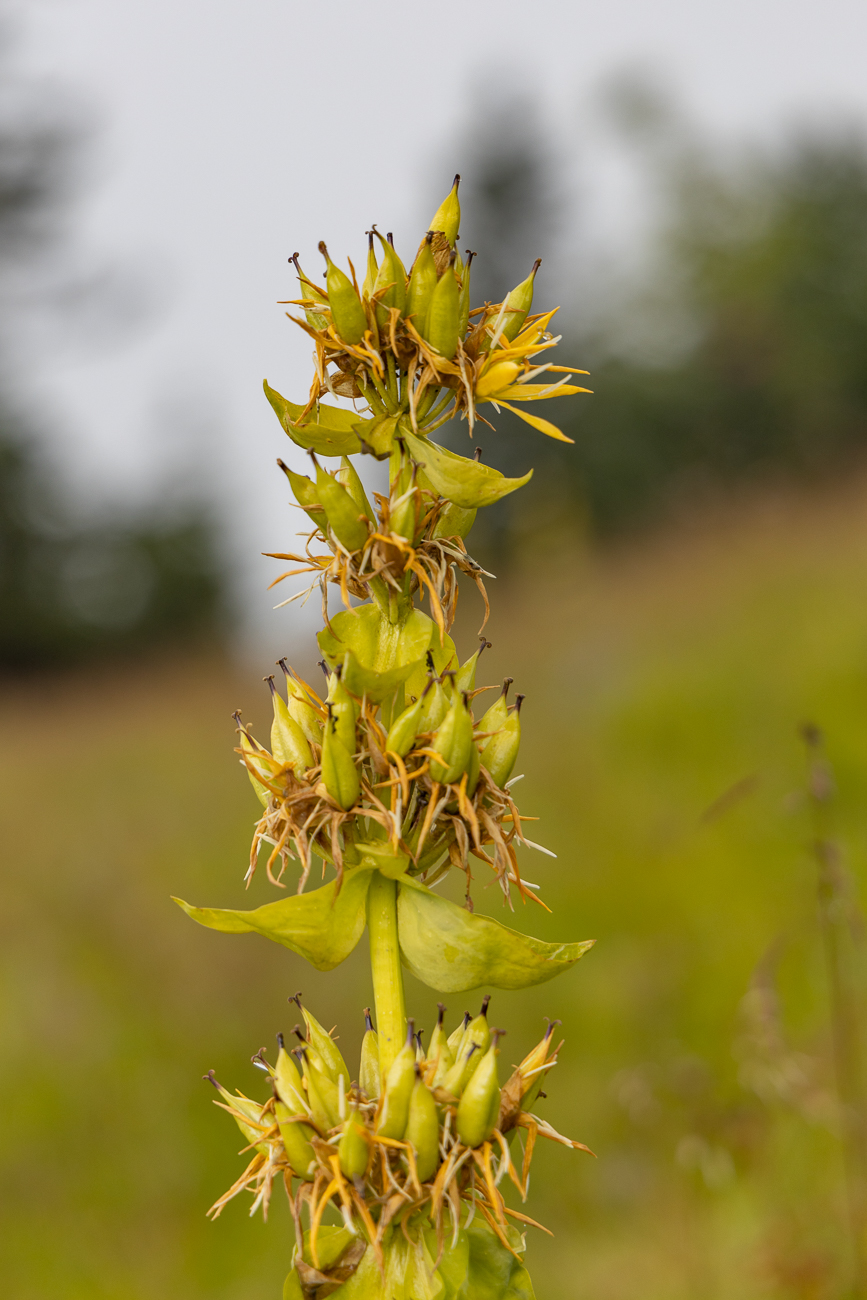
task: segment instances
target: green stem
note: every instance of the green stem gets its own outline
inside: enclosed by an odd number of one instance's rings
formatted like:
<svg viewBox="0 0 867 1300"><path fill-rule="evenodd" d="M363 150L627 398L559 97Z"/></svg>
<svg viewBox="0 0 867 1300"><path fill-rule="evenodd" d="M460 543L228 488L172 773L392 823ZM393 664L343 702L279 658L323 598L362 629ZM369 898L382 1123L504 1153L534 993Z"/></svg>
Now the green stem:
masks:
<svg viewBox="0 0 867 1300"><path fill-rule="evenodd" d="M368 895L368 924L381 1074L384 1079L390 1066L403 1043L406 1033L405 1007L397 928L397 882L374 871Z"/></svg>

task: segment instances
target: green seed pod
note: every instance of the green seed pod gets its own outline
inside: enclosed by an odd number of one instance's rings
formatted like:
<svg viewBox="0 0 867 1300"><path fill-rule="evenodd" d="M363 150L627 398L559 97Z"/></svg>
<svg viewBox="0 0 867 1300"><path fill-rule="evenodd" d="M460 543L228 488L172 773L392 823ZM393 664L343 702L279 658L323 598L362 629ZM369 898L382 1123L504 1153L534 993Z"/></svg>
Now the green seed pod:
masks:
<svg viewBox="0 0 867 1300"><path fill-rule="evenodd" d="M341 460L341 466L336 475L337 480L347 491L358 508L359 513L366 515L368 520L373 523L376 517L365 491L364 487L355 467L348 457L344 456Z"/></svg>
<svg viewBox="0 0 867 1300"><path fill-rule="evenodd" d="M338 738L351 754L355 752L356 744L356 726L360 711L359 707L349 692L343 685L339 673L335 672L329 676L329 689L327 699L330 715Z"/></svg>
<svg viewBox="0 0 867 1300"><path fill-rule="evenodd" d="M490 1138L494 1130L499 1103L500 1091L498 1083L496 1059L498 1053L496 1037L482 1057L472 1077L466 1084L458 1105L456 1119L456 1129L459 1140L469 1147L477 1147Z"/></svg>
<svg viewBox="0 0 867 1300"><path fill-rule="evenodd" d="M288 1109L291 1114L307 1113L308 1106L300 1072L292 1055L286 1050L283 1035L278 1033L279 1050L273 1080L279 1099Z"/></svg>
<svg viewBox="0 0 867 1300"><path fill-rule="evenodd" d="M316 469L316 488L330 528L334 536L348 552L353 552L362 548L367 540L369 533L368 525L360 518L361 511L346 488L317 464Z"/></svg>
<svg viewBox="0 0 867 1300"><path fill-rule="evenodd" d="M474 794L478 785L480 774L481 759L479 749L474 740L471 748L469 760L467 766L467 780L466 793L471 799Z"/></svg>
<svg viewBox="0 0 867 1300"><path fill-rule="evenodd" d="M359 1077L359 1085L369 1100L374 1100L379 1097L381 1089L381 1076L380 1069L378 1036L373 1026L369 1008L365 1008L366 1031L362 1041Z"/></svg>
<svg viewBox="0 0 867 1300"><path fill-rule="evenodd" d="M283 658L277 661L285 676L287 697L286 702L287 711L300 728L307 741L321 744L323 726L320 716L312 705L303 688L290 672L286 659Z"/></svg>
<svg viewBox="0 0 867 1300"><path fill-rule="evenodd" d="M386 748L404 758L411 750L421 725L424 697L421 697L402 711L392 724L387 735Z"/></svg>
<svg viewBox="0 0 867 1300"><path fill-rule="evenodd" d="M436 731L447 714L449 707L448 697L439 679L434 679L428 683L422 696L422 707L419 730L423 732Z"/></svg>
<svg viewBox="0 0 867 1300"><path fill-rule="evenodd" d="M438 281L436 266L431 249L433 233L429 232L419 250L410 275L406 305L406 316L412 319L413 326L425 338L426 323L432 297Z"/></svg>
<svg viewBox="0 0 867 1300"><path fill-rule="evenodd" d="M304 274L298 260L299 256L297 251L290 260L294 265L298 276L302 298L328 305L328 297ZM329 317L309 308L305 308L305 315L308 322L315 330L327 330L329 323Z"/></svg>
<svg viewBox="0 0 867 1300"><path fill-rule="evenodd" d="M420 512L420 502L418 490L412 487L406 492L396 499L394 506L389 512L389 527L391 532L411 543L415 540Z"/></svg>
<svg viewBox="0 0 867 1300"><path fill-rule="evenodd" d="M263 1127L268 1127L268 1121L261 1118L263 1105L250 1099L229 1093L216 1079L212 1069L204 1078L211 1082L225 1104L231 1106L237 1113L232 1116L245 1139L250 1144L255 1145L256 1149L266 1154L268 1150L268 1143L262 1141Z"/></svg>
<svg viewBox="0 0 867 1300"><path fill-rule="evenodd" d="M406 272L401 260L396 253L390 239L384 239L378 232L374 232L382 244L383 259L379 266L374 287L374 294L377 298L376 307L376 319L381 329L388 325L389 317L388 308L397 307L403 316L406 303Z"/></svg>
<svg viewBox="0 0 867 1300"><path fill-rule="evenodd" d="M512 290L506 300L506 311L500 337L510 342L515 339L522 327L532 305L533 297L534 280L542 259L537 259L528 277Z"/></svg>
<svg viewBox="0 0 867 1300"><path fill-rule="evenodd" d="M290 766L298 777L314 764L309 745L301 729L291 716L286 704L276 688L273 676L268 676L267 681L272 694L273 717L271 732L271 750L273 755L280 763Z"/></svg>
<svg viewBox="0 0 867 1300"><path fill-rule="evenodd" d="M370 1151L366 1129L357 1117L357 1111L353 1109L346 1121L338 1145L338 1154L340 1167L344 1175L351 1180L364 1178L369 1161Z"/></svg>
<svg viewBox="0 0 867 1300"><path fill-rule="evenodd" d="M467 260L461 271L460 304L458 329L460 338L464 338L468 328L470 308L470 288L471 266L475 253L468 251Z"/></svg>
<svg viewBox="0 0 867 1300"><path fill-rule="evenodd" d="M513 680L512 678L505 678L503 684L500 695L482 717L478 725L479 730L486 733L498 731L505 723L509 713L508 698L508 692Z"/></svg>
<svg viewBox="0 0 867 1300"><path fill-rule="evenodd" d="M481 765L485 767L494 783L502 788L509 779L516 763L521 737L520 708L524 697L519 695L502 728L488 739L480 754Z"/></svg>
<svg viewBox="0 0 867 1300"><path fill-rule="evenodd" d="M309 1139L313 1131L309 1126L291 1118L299 1112L278 1099L275 1103L275 1114L284 1148L285 1153L294 1173L302 1179L311 1180L315 1175L317 1164L314 1151Z"/></svg>
<svg viewBox="0 0 867 1300"><path fill-rule="evenodd" d="M455 1059L459 1056L467 1028L472 1018L471 1013L466 1010L461 1024L448 1036L447 1043Z"/></svg>
<svg viewBox="0 0 867 1300"><path fill-rule="evenodd" d="M315 484L307 477L296 473L278 457L277 464L289 481L294 495L297 501L304 509L312 521L325 535L327 531L328 521L326 513L321 507L318 490Z"/></svg>
<svg viewBox="0 0 867 1300"><path fill-rule="evenodd" d="M463 774L470 759L470 751L473 744L473 717L468 707L465 694L456 692L450 707L432 740L430 747L444 759L442 763L434 759L429 760L432 780L448 784L458 781Z"/></svg>
<svg viewBox="0 0 867 1300"><path fill-rule="evenodd" d="M464 540L473 526L477 513L477 508L465 509L450 501L441 511L438 516L431 535L433 540L458 536Z"/></svg>
<svg viewBox="0 0 867 1300"><path fill-rule="evenodd" d="M438 209L428 228L431 231L442 231L453 248L460 230L460 206L458 195L460 177L458 173L454 179L453 185L449 194Z"/></svg>
<svg viewBox="0 0 867 1300"><path fill-rule="evenodd" d="M373 233L371 230L368 234L368 249L365 279L362 288L362 296L369 301L372 295L377 275L378 270L374 247L374 238Z"/></svg>
<svg viewBox="0 0 867 1300"><path fill-rule="evenodd" d="M326 284L333 326L338 337L348 344L355 345L361 342L368 327L366 313L353 284L349 277L332 262L324 242L320 242L319 250L325 258L327 267Z"/></svg>
<svg viewBox="0 0 867 1300"><path fill-rule="evenodd" d="M478 1067L482 1057L490 1045L491 1035L487 1019L487 1011L490 1000L490 995L485 995L479 1014L468 1023L461 1050L466 1051L470 1045L474 1045L478 1051L471 1064L469 1072L471 1076Z"/></svg>
<svg viewBox="0 0 867 1300"><path fill-rule="evenodd" d="M360 777L350 752L335 733L333 720L328 722L323 734L321 761L322 780L329 795L344 811L348 811L356 803L360 790Z"/></svg>
<svg viewBox="0 0 867 1300"><path fill-rule="evenodd" d="M452 360L456 353L460 336L459 330L460 310L460 289L455 275L452 261L439 280L432 296L427 318L426 331L423 335L432 348L448 360Z"/></svg>
<svg viewBox="0 0 867 1300"><path fill-rule="evenodd" d="M478 1050L477 1044L469 1044L456 1055L455 1063L447 1073L442 1083L442 1088L456 1098L460 1098L467 1084L473 1075L477 1064L476 1058Z"/></svg>
<svg viewBox="0 0 867 1300"><path fill-rule="evenodd" d="M443 1021L445 1010L443 1004L438 1004L439 1010L438 1021L431 1038L427 1056L429 1062L435 1062L435 1069L431 1083L431 1087L439 1087L454 1064L454 1055L449 1045L443 1026Z"/></svg>
<svg viewBox="0 0 867 1300"><path fill-rule="evenodd" d="M409 1103L405 1139L414 1149L417 1176L420 1182L425 1182L433 1176L440 1162L439 1145L439 1117L436 1103L430 1089L425 1085L418 1070Z"/></svg>
<svg viewBox="0 0 867 1300"><path fill-rule="evenodd" d="M477 651L458 669L454 679L454 689L459 692L469 692L474 690L477 666L481 655L485 649L491 648L491 644L484 636L480 635L480 645Z"/></svg>
<svg viewBox="0 0 867 1300"><path fill-rule="evenodd" d="M317 1019L300 1002L300 997L296 995L296 1001L302 1013L307 1030L309 1043L321 1063L322 1070L336 1085L341 1075L344 1080L345 1089L348 1090L350 1083L349 1072L341 1053L334 1040Z"/></svg>
<svg viewBox="0 0 867 1300"><path fill-rule="evenodd" d="M412 1020L408 1020L408 1031L407 1040L396 1056L389 1069L385 1080L384 1095L376 1132L381 1136L396 1139L402 1139L406 1129L410 1099L415 1081L416 1062Z"/></svg>
<svg viewBox="0 0 867 1300"><path fill-rule="evenodd" d="M340 1109L340 1091L338 1085L321 1070L314 1059L314 1054L305 1048L299 1049L302 1058L304 1079L307 1093L309 1111L314 1122L324 1133L335 1127L341 1122Z"/></svg>
<svg viewBox="0 0 867 1300"><path fill-rule="evenodd" d="M261 747L257 745L242 724L240 710L233 715L236 722L239 736L239 747L247 759L244 763L252 786L258 798L264 807L268 807L271 797L271 792L257 777L256 772L266 779L270 779L270 769L259 757L262 752Z"/></svg>

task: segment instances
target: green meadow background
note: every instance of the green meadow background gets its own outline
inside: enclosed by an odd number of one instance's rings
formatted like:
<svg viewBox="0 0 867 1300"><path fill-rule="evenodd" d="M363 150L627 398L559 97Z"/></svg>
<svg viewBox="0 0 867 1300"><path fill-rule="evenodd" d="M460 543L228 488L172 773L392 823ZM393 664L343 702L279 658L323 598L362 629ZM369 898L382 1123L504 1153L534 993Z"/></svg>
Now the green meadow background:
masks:
<svg viewBox="0 0 867 1300"><path fill-rule="evenodd" d="M567 976L522 994L494 994L490 1018L505 1029L504 1069L538 1039L545 1015L562 1018L565 1045L541 1106L555 1126L592 1146L598 1159L540 1142L527 1209L555 1234L528 1233L529 1261L540 1300L694 1300L854 1295L829 1031L828 988L817 925L816 880L799 724L822 725L837 782L831 814L850 889L842 922L858 962L857 899L864 882L867 823L867 482L855 479L825 494L758 493L701 518L598 553L554 550L542 567L497 584L486 678L512 675L526 696L520 807L542 818L533 835L558 853L557 861L524 850L523 869L553 910L521 908L513 923L541 936L598 940L595 949ZM193 651L154 661L9 683L0 691L3 868L0 1177L6 1227L0 1243L2 1294L22 1300L240 1300L279 1295L293 1240L281 1194L266 1225L239 1198L212 1224L204 1212L240 1171L239 1136L200 1077L211 1067L226 1085L262 1091L249 1057L298 1018L285 999L299 988L355 1060L370 986L363 943L339 970L324 976L258 936L221 936L196 927L169 900L172 892L197 903L243 906L245 857L258 804L233 754L232 710L241 705L261 735L269 712L260 673ZM458 646L470 650L481 608L469 589L459 617ZM428 1027L435 995L410 980L409 1004ZM477 908L501 916L498 892L476 883ZM250 906L274 896L259 877L247 896ZM313 638L292 656L309 671Z"/></svg>

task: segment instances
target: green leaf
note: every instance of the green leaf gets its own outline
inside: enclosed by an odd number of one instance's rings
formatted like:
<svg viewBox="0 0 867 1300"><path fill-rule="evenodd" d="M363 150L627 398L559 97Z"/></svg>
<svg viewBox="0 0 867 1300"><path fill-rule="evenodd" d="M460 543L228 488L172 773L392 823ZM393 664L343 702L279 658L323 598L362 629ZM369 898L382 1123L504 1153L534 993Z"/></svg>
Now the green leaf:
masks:
<svg viewBox="0 0 867 1300"><path fill-rule="evenodd" d="M573 966L596 941L573 943L548 943L509 929L491 918L473 914L422 886L402 880L399 887L398 910L398 930L402 959L411 972L430 987L442 992L465 992L484 985L513 990L542 983Z"/></svg>
<svg viewBox="0 0 867 1300"><path fill-rule="evenodd" d="M360 939L366 920L366 899L371 877L371 868L362 866L346 870L340 892L336 892L337 882L333 881L311 892L291 896L249 911L194 907L177 898L173 900L193 919L206 927L229 933L255 932L284 945L306 959L316 968L324 971L333 969L350 954Z"/></svg>
<svg viewBox="0 0 867 1300"><path fill-rule="evenodd" d="M465 509L489 505L527 483L532 476L532 469L522 478L508 478L494 468L456 454L426 439L420 438L402 428L401 433L413 458L423 466L423 474L439 494Z"/></svg>
<svg viewBox="0 0 867 1300"><path fill-rule="evenodd" d="M354 424L352 427L361 441L365 444L364 450L368 450L377 459L381 460L389 457L394 445L394 439L399 417L395 416L381 416L375 419Z"/></svg>
<svg viewBox="0 0 867 1300"><path fill-rule="evenodd" d="M466 1294L467 1300L535 1300L533 1287L528 1272L521 1262L503 1245L487 1224L475 1222L466 1230L469 1241L469 1263ZM512 1229L507 1229L507 1236L515 1250L521 1250L523 1245L522 1235Z"/></svg>
<svg viewBox="0 0 867 1300"><path fill-rule="evenodd" d="M330 667L343 666L342 681L349 691L358 696L365 694L374 702L381 702L395 691L423 660L432 640L439 643L439 634L433 621L421 611L412 610L401 624L391 624L376 605L368 604L352 610L342 611L331 619L331 625L317 634L319 645Z"/></svg>
<svg viewBox="0 0 867 1300"><path fill-rule="evenodd" d="M312 410L300 426L297 422L306 407L289 402L264 380L264 391L284 430L297 445L327 457L349 455L360 452L361 446L356 429L369 429L375 421L359 421L358 412L330 406L320 403L316 409L315 419Z"/></svg>

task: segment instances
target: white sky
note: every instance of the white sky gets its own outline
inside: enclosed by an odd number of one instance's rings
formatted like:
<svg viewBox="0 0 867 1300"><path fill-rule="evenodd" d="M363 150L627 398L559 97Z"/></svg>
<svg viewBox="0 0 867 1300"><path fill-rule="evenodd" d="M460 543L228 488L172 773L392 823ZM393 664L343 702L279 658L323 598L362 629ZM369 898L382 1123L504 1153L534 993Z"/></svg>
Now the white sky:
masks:
<svg viewBox="0 0 867 1300"><path fill-rule="evenodd" d="M361 258L370 221L395 231L398 248L414 249L428 219L428 196L448 187L452 172L446 142L472 134L468 87L481 76L534 94L562 149L565 171L571 178L586 128L588 98L602 77L629 64L656 68L702 122L720 134L767 135L791 120L849 113L867 120L867 3L857 0L626 0L533 0L438 0L438 4L360 0L33 0L16 5L25 39L18 60L85 99L99 127L93 181L78 210L79 243L101 259L154 268L165 300L153 326L116 349L61 347L34 358L31 378L80 489L128 488L152 473L155 440L165 455L173 433L158 429L166 404L206 422L212 471L238 502L233 524L249 555L287 544L286 494L273 462L288 446L260 391L264 375L288 397L306 393L308 347L274 303L294 290L285 259L296 249L318 271L317 241L324 237L333 253ZM601 223L617 226L616 200L606 196L606 161L598 149L587 161ZM271 603L258 589L251 603L257 619ZM254 571L259 588L271 573L264 561Z"/></svg>

